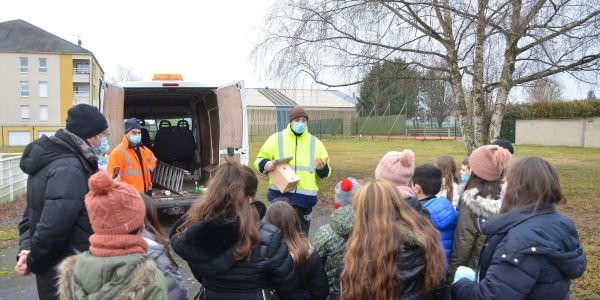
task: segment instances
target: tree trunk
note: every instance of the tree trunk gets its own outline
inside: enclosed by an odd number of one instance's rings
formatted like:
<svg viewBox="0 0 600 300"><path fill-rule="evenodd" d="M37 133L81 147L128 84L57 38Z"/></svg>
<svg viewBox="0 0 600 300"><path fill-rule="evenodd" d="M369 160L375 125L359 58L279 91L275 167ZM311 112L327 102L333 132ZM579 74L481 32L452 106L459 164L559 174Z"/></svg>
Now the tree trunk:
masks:
<svg viewBox="0 0 600 300"><path fill-rule="evenodd" d="M484 68L484 45L486 22L485 18L486 2L485 0L478 0L478 14L475 47L475 53L473 59L473 73L471 98L474 104L473 111L473 126L475 143L477 147L488 143L489 141L488 129L486 119L486 102L483 88Z"/></svg>

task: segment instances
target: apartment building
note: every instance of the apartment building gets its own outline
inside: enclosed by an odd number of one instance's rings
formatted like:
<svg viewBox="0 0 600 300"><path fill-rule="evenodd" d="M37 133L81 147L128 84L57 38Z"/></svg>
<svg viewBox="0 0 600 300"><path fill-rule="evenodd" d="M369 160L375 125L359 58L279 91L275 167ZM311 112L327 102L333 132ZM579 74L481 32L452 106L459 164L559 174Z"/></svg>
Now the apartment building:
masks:
<svg viewBox="0 0 600 300"><path fill-rule="evenodd" d="M23 146L44 134L49 135L65 124L68 109L76 104L85 103L98 106L99 100L99 88L104 76L104 72L92 52L22 20L13 20L0 23L0 146Z"/></svg>

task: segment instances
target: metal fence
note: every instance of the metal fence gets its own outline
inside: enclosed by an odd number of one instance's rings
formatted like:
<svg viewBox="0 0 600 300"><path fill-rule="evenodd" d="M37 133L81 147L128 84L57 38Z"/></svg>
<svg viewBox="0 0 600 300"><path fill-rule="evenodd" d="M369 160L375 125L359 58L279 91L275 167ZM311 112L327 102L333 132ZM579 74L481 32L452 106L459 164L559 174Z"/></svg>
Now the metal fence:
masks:
<svg viewBox="0 0 600 300"><path fill-rule="evenodd" d="M21 157L21 154L0 154L0 203L10 202L14 200L19 196L24 195L26 191L27 175L23 173L19 166Z"/></svg>

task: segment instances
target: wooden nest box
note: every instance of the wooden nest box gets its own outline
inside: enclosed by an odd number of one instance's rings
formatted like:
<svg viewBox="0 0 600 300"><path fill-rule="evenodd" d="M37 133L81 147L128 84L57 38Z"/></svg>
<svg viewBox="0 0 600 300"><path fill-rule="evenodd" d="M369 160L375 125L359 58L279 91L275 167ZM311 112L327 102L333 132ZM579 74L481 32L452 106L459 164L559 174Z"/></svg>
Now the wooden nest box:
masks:
<svg viewBox="0 0 600 300"><path fill-rule="evenodd" d="M288 163L293 158L290 157L286 158L273 161L275 169L268 174L281 193L289 192L295 190L296 186L300 179L299 178L294 171L292 167L290 167Z"/></svg>

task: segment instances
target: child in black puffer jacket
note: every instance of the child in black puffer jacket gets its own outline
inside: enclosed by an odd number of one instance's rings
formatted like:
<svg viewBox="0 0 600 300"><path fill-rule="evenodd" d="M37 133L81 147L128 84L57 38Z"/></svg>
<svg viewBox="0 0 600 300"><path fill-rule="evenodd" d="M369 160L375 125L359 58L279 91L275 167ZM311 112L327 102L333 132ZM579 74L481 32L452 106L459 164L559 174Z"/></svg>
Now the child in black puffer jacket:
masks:
<svg viewBox="0 0 600 300"><path fill-rule="evenodd" d="M287 291L283 291L279 292L280 299L297 299L316 300L325 299L328 295L328 285L327 278L318 253L313 247L302 231L294 209L291 205L284 201L275 201L268 208L265 217L265 222L275 225L282 231L283 239L287 245L292 259L294 263L298 281L294 289Z"/></svg>

